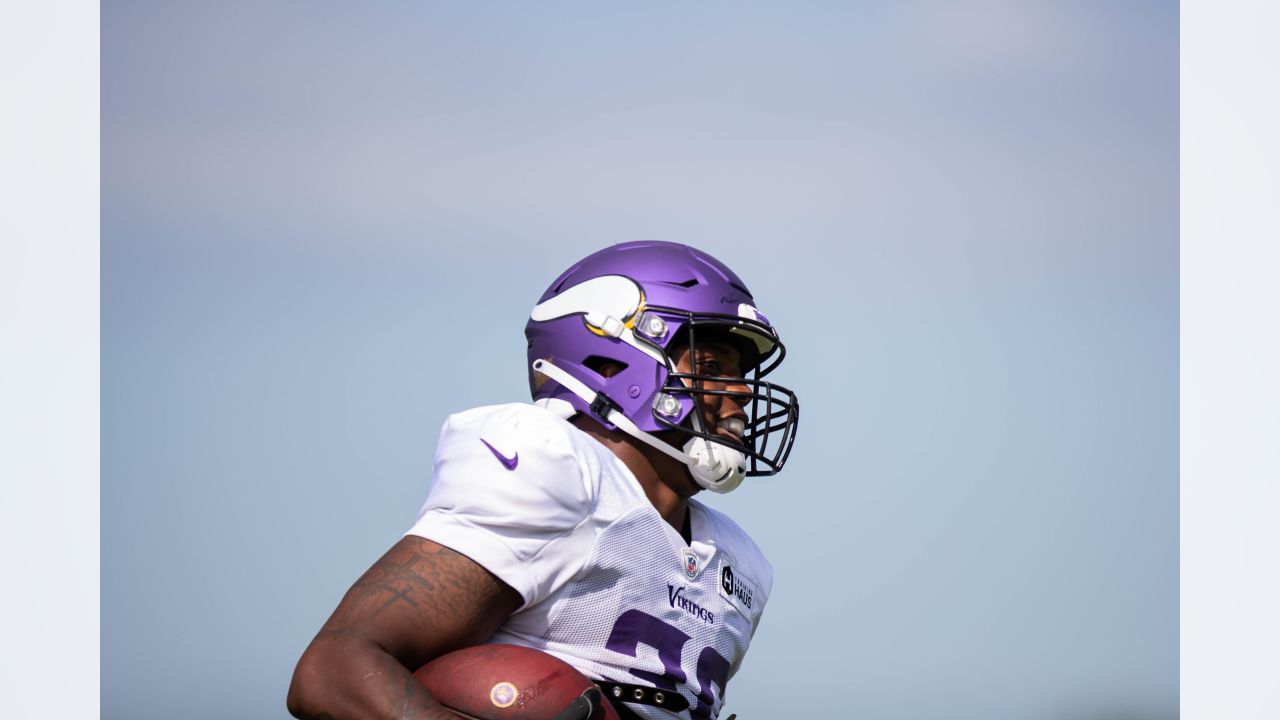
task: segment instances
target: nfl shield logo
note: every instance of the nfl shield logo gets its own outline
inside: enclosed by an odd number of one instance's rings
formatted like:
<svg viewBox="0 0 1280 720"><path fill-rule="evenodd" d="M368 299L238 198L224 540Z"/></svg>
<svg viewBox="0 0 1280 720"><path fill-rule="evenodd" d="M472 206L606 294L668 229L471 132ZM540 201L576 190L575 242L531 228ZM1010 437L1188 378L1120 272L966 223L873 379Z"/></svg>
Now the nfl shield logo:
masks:
<svg viewBox="0 0 1280 720"><path fill-rule="evenodd" d="M683 553L684 571L688 578L692 578L696 577L699 568L698 566L699 560L697 555L691 550L685 550Z"/></svg>

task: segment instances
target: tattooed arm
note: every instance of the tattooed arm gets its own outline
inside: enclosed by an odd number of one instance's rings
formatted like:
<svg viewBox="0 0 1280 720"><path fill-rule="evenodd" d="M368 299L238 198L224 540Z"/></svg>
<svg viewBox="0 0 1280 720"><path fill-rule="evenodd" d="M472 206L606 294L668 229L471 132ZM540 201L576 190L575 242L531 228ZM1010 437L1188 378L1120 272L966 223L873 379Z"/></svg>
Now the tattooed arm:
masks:
<svg viewBox="0 0 1280 720"><path fill-rule="evenodd" d="M426 693L411 671L448 651L484 642L522 602L521 595L469 558L424 538L409 535L397 543L354 584L298 662L288 694L288 709L297 719L341 718L456 719Z"/></svg>

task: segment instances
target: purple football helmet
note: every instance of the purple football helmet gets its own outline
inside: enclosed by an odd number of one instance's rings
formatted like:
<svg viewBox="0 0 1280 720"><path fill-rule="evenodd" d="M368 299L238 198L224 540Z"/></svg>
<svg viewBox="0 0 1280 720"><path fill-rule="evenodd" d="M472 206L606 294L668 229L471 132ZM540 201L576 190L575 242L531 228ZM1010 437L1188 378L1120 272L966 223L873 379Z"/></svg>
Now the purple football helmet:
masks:
<svg viewBox="0 0 1280 720"><path fill-rule="evenodd" d="M769 320L757 310L751 293L737 275L712 256L686 245L657 241L643 241L618 244L589 255L558 277L541 297L526 326L531 391L535 402L568 402L576 412L587 413L609 429L633 423L630 434L677 430L740 451L738 477L772 475L781 469L792 447L798 420L798 400L789 389L761 380L780 364L786 352ZM699 338L733 342L741 351L743 378L730 379L677 372L669 350L686 345L693 351ZM705 395L732 395L748 416L740 445L702 425L700 402ZM745 387L748 391L703 389L703 382ZM606 363L622 369L606 379L598 370ZM549 377L561 371L569 376L561 382ZM552 363L551 373L536 369Z"/></svg>

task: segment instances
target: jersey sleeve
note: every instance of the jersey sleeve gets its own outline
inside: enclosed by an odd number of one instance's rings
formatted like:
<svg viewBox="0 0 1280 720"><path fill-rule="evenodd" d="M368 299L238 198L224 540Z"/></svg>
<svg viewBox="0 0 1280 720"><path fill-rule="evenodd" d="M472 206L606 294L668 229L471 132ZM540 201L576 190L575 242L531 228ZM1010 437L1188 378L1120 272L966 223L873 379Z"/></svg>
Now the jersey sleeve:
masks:
<svg viewBox="0 0 1280 720"><path fill-rule="evenodd" d="M594 502L586 472L569 435L573 427L543 409L523 404L473 410L449 417L441 433L434 464L432 484L417 521L407 533L429 539L470 557L520 593L526 607L546 598L579 571L590 554L595 532L588 524Z"/></svg>

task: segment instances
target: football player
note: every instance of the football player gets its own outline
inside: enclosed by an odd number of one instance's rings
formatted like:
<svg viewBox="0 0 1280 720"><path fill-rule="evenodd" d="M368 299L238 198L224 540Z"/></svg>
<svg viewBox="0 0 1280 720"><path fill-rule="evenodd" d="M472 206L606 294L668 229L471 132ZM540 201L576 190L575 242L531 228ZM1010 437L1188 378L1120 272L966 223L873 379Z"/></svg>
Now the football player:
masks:
<svg viewBox="0 0 1280 720"><path fill-rule="evenodd" d="M772 587L772 567L749 536L729 518L693 498L701 491L730 492L746 478L779 472L794 442L799 407L793 392L762 379L782 362L785 348L742 280L712 256L685 245L650 241L616 245L587 256L555 280L533 308L526 326L532 402L477 408L448 417L439 438L431 487L416 524L352 586L298 663L288 697L289 710L299 718L449 717L414 678L412 670L451 650L487 642L526 645L562 659L596 682L625 718L717 718L729 680L741 664Z"/></svg>

